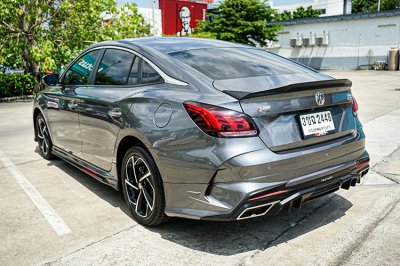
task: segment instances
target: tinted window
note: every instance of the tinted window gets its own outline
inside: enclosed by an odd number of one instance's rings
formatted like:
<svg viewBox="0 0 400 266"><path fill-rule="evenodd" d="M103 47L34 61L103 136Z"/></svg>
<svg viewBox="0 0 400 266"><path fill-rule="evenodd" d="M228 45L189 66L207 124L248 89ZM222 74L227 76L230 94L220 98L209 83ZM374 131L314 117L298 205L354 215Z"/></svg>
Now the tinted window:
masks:
<svg viewBox="0 0 400 266"><path fill-rule="evenodd" d="M147 83L152 83L161 82L162 80L161 76L159 75L157 71L152 68L147 62L143 60L142 67L142 83L146 84Z"/></svg>
<svg viewBox="0 0 400 266"><path fill-rule="evenodd" d="M135 55L129 52L121 50L113 49L107 49L101 61L97 71L95 81L95 85L126 85L129 75L132 63L135 57Z"/></svg>
<svg viewBox="0 0 400 266"><path fill-rule="evenodd" d="M130 72L128 81L128 85L134 85L138 84L138 78L139 72L138 74L139 58L137 57L135 57L134 62L132 65L131 71Z"/></svg>
<svg viewBox="0 0 400 266"><path fill-rule="evenodd" d="M100 52L100 50L96 50L94 51L89 53L80 58L66 73L63 82L66 85L85 85L88 83L89 77L92 71L97 58Z"/></svg>
<svg viewBox="0 0 400 266"><path fill-rule="evenodd" d="M194 68L213 79L229 79L234 78L255 76L274 75L309 72L310 70L300 65L278 56L259 49L249 48L215 48L213 49L201 49L182 51L171 53L169 54L182 61L188 65Z"/></svg>

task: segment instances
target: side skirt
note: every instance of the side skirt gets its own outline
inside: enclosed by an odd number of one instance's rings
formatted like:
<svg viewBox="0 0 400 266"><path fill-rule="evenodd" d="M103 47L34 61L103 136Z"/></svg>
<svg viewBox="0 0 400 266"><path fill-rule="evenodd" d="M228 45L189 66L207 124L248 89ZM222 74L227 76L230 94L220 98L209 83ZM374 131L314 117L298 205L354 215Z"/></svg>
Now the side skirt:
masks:
<svg viewBox="0 0 400 266"><path fill-rule="evenodd" d="M63 150L53 145L52 153L56 156L60 158L79 169L102 183L110 186L117 190L118 190L118 183L115 181L119 178L114 177L112 173L101 169Z"/></svg>

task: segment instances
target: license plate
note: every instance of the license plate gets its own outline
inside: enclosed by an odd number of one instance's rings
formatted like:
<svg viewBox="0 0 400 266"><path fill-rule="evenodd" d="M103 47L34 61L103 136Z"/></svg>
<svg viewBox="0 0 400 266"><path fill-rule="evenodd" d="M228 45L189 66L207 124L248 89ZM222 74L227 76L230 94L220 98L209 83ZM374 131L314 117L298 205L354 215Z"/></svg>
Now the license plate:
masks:
<svg viewBox="0 0 400 266"><path fill-rule="evenodd" d="M300 124L301 126L304 138L317 137L329 134L335 132L335 128L332 115L330 111L323 111L325 112L312 113L303 115L299 115Z"/></svg>

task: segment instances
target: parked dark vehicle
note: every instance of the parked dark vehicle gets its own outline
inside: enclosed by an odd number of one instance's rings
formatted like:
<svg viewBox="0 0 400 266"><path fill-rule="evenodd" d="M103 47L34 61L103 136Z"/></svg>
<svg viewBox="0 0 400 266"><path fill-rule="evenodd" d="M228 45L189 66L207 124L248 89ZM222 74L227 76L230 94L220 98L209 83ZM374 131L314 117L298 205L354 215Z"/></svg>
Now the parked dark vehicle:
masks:
<svg viewBox="0 0 400 266"><path fill-rule="evenodd" d="M100 181L122 191L135 220L144 225L153 226L163 223L170 217L179 217L209 220L238 220L270 214L300 206L305 202L343 188L347 189L356 185L369 169L369 156L365 149L365 136L357 116L358 105L351 93L351 81L338 80L297 63L256 48L214 40L165 37L121 40L99 43L88 48L71 63L60 77L52 75L43 78L48 87L38 94L34 102L33 114L35 129L35 139L38 143L40 154L45 158L60 157Z"/></svg>

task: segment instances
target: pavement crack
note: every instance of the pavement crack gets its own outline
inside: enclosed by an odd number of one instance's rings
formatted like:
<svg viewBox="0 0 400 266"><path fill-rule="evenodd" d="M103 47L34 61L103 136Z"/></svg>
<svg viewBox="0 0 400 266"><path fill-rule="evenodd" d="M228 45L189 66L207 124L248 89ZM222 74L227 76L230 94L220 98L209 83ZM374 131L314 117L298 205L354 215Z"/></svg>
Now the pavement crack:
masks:
<svg viewBox="0 0 400 266"><path fill-rule="evenodd" d="M273 239L266 244L263 248L259 249L249 256L243 258L239 264L239 266L243 266L249 264L257 254L263 251L264 251L274 245L277 241L283 237L290 231L298 225L302 223L308 219L309 217L313 215L318 211L326 206L333 200L339 196L335 193L331 198L324 203L314 208L308 213L304 216L293 223L290 224L286 229L282 231Z"/></svg>
<svg viewBox="0 0 400 266"><path fill-rule="evenodd" d="M336 193L334 196L333 196L328 200L324 203L316 207L310 212L298 220L293 224L293 222L287 229L283 231L275 238L269 242L267 244L261 251L263 251L270 247L277 241L282 237L285 235L292 229L299 224L300 224L306 220L312 215L322 208L323 208L330 203L333 199L337 197Z"/></svg>
<svg viewBox="0 0 400 266"><path fill-rule="evenodd" d="M389 175L400 176L399 174L386 173L378 172L374 172L376 173L387 179L389 179L391 181L397 183L395 184L400 184L399 180L397 180L387 175Z"/></svg>
<svg viewBox="0 0 400 266"><path fill-rule="evenodd" d="M394 173L380 172L377 173L383 174L396 176L400 176L400 174Z"/></svg>
<svg viewBox="0 0 400 266"><path fill-rule="evenodd" d="M138 224L134 224L134 225L114 233L96 241L90 243L84 246L59 258L55 260L48 262L44 263L44 265L51 265L57 262L61 262L61 260L76 253L89 247L98 243L100 243L104 241L117 235L127 231L137 226L138 226Z"/></svg>
<svg viewBox="0 0 400 266"><path fill-rule="evenodd" d="M400 150L400 145L398 145L395 150L394 150L389 154L386 156L385 155L385 159L389 159L393 154Z"/></svg>
<svg viewBox="0 0 400 266"><path fill-rule="evenodd" d="M377 220L373 223L371 225L368 229L366 234L362 235L356 243L351 246L350 247L347 251L338 258L332 265L338 266L343 265L347 262L348 262L353 252L360 249L376 227L391 213L400 201L400 199L399 199L393 203L391 207L386 209L385 213Z"/></svg>
<svg viewBox="0 0 400 266"><path fill-rule="evenodd" d="M377 171L373 169L371 169L371 172L373 172L378 175L382 177L383 178L387 179L397 184L400 184L399 181L388 176L386 175L391 175L390 173L383 173L379 171ZM392 175L398 176L399 176L398 174L394 174Z"/></svg>

